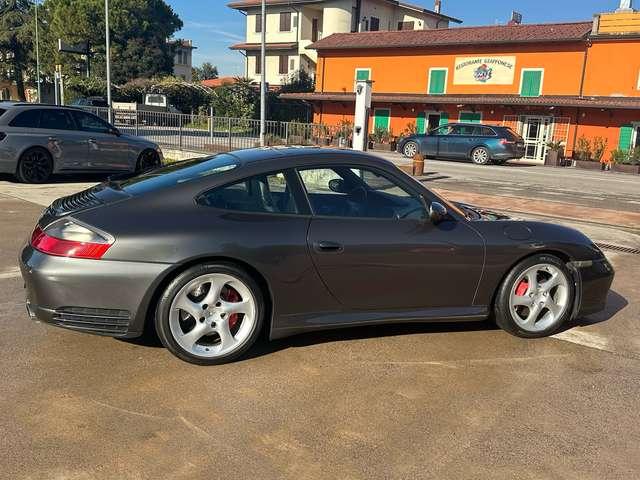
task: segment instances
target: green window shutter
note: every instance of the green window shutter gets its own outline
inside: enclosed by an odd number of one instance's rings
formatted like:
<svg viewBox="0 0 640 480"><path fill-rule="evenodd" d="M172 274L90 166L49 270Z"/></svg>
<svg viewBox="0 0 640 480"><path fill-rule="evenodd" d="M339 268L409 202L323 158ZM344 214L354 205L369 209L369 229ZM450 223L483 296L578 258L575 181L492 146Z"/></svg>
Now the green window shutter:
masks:
<svg viewBox="0 0 640 480"><path fill-rule="evenodd" d="M357 69L356 72L356 80L359 81L363 81L370 80L369 75L369 70L363 69Z"/></svg>
<svg viewBox="0 0 640 480"><path fill-rule="evenodd" d="M631 144L633 133L633 126L628 124L621 126L620 130L619 145L619 149L625 151L631 151Z"/></svg>
<svg viewBox="0 0 640 480"><path fill-rule="evenodd" d="M520 94L524 97L537 97L541 95L542 71L524 71L522 74L522 88Z"/></svg>
<svg viewBox="0 0 640 480"><path fill-rule="evenodd" d="M449 123L449 117L447 112L441 112L440 115L440 124L438 125L442 126L445 125Z"/></svg>
<svg viewBox="0 0 640 480"><path fill-rule="evenodd" d="M461 112L460 115L460 122L465 123L480 123L481 119L481 114L478 112Z"/></svg>
<svg viewBox="0 0 640 480"><path fill-rule="evenodd" d="M387 130L389 129L389 125L390 109L376 109L375 112L374 125L374 129L378 129L378 128L382 129Z"/></svg>
<svg viewBox="0 0 640 480"><path fill-rule="evenodd" d="M430 75L429 90L428 94L435 95L444 94L446 85L446 70L431 70Z"/></svg>
<svg viewBox="0 0 640 480"><path fill-rule="evenodd" d="M417 114L416 123L416 133L421 134L425 133L425 118L426 120L425 112L420 112Z"/></svg>

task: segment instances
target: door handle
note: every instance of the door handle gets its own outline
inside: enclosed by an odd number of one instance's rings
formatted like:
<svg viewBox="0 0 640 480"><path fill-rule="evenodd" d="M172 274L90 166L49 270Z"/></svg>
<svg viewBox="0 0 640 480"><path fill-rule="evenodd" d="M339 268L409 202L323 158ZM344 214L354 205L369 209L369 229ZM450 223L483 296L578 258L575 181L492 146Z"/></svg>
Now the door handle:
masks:
<svg viewBox="0 0 640 480"><path fill-rule="evenodd" d="M59 140L55 137L48 137L48 141L51 142L56 142Z"/></svg>
<svg viewBox="0 0 640 480"><path fill-rule="evenodd" d="M344 247L340 244L335 242L329 241L319 241L313 243L314 248L317 252L322 253L340 253L344 251Z"/></svg>
<svg viewBox="0 0 640 480"><path fill-rule="evenodd" d="M95 139L91 138L88 141L89 144L95 144L97 143Z"/></svg>

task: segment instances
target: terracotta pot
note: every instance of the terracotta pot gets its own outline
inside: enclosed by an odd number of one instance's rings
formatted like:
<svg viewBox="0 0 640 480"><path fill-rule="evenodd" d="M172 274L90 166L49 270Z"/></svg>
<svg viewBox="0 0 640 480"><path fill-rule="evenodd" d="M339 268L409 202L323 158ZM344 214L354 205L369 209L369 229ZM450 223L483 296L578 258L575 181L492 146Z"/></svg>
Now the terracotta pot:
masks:
<svg viewBox="0 0 640 480"><path fill-rule="evenodd" d="M622 173L635 174L640 174L640 164L633 165L631 164L613 164L612 169L613 171Z"/></svg>
<svg viewBox="0 0 640 480"><path fill-rule="evenodd" d="M592 161L579 160L575 160L575 164L576 168L582 169L593 170L603 170L603 166L600 162Z"/></svg>
<svg viewBox="0 0 640 480"><path fill-rule="evenodd" d="M418 153L414 155L413 160L413 173L412 171L413 176L420 176L424 175L424 164L425 166L424 156Z"/></svg>

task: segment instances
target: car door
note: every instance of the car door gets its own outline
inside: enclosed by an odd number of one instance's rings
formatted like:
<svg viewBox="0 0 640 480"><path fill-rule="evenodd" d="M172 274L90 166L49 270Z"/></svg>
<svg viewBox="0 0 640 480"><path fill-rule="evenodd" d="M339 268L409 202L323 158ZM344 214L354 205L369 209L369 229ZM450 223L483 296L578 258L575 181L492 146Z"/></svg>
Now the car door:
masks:
<svg viewBox="0 0 640 480"><path fill-rule="evenodd" d="M77 134L73 120L68 110L56 108L48 108L46 109L40 109L39 122L37 131L39 136L43 139L46 137L47 147L55 160L60 170L77 170L86 168L88 155L88 147L82 136Z"/></svg>
<svg viewBox="0 0 640 480"><path fill-rule="evenodd" d="M389 172L357 165L338 166L322 166L299 169L299 175L306 191L313 214L308 233L308 244L314 264L327 287L337 300L349 309L381 310L398 310L471 307L483 269L484 251L482 238L463 221L452 219L436 225L427 220L423 200L417 191Z"/></svg>
<svg viewBox="0 0 640 480"><path fill-rule="evenodd" d="M95 115L82 111L78 110L72 112L79 134L83 136L88 146L89 158L88 167L93 170L100 171L109 171L120 170L129 171L135 169L135 151L126 138L118 135L116 130L112 126Z"/></svg>
<svg viewBox="0 0 640 480"><path fill-rule="evenodd" d="M433 139L434 143L434 153L431 155L438 157L446 157L450 156L450 145L453 139L454 129L455 129L453 125L447 125L434 129L431 135Z"/></svg>
<svg viewBox="0 0 640 480"><path fill-rule="evenodd" d="M475 130L475 127L470 125L456 125L453 130L450 143L449 144L448 156L455 158L467 158L475 140L474 134Z"/></svg>

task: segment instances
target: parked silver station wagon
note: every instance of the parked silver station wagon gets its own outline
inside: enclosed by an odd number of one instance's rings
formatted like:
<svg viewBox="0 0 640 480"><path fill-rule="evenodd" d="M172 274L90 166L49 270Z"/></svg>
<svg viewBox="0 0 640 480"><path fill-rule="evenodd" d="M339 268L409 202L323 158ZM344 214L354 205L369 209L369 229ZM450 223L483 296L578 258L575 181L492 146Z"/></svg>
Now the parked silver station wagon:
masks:
<svg viewBox="0 0 640 480"><path fill-rule="evenodd" d="M162 162L162 152L155 143L137 137L121 134L116 128L92 113L77 108L38 104L10 102L0 102L0 173L9 173L15 175L19 181L27 183L44 183L54 174L118 172L141 172L159 166Z"/></svg>

